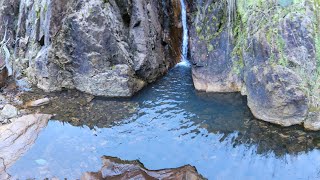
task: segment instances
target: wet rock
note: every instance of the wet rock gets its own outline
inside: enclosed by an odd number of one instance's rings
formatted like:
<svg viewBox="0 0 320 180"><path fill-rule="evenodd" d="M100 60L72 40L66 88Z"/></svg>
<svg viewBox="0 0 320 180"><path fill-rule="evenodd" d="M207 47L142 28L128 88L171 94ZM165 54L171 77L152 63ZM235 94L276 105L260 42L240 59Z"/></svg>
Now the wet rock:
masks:
<svg viewBox="0 0 320 180"><path fill-rule="evenodd" d="M31 101L27 102L25 106L28 107L36 107L46 105L50 103L50 99L48 98L41 98L43 99L34 100L36 101Z"/></svg>
<svg viewBox="0 0 320 180"><path fill-rule="evenodd" d="M304 127L308 130L316 131L320 130L320 113L318 112L310 112L308 116L308 117L304 123Z"/></svg>
<svg viewBox="0 0 320 180"><path fill-rule="evenodd" d="M149 170L145 168L141 162L137 161L125 161L118 158L105 156L102 157L103 163L102 169L98 172L87 172L82 175L81 180L117 179L121 180L130 179L139 179L144 180L159 179L168 180L172 179L177 180L202 180L204 179L197 171L193 166L188 165L177 168L157 170Z"/></svg>
<svg viewBox="0 0 320 180"><path fill-rule="evenodd" d="M40 132L46 125L48 121L51 117L51 115L39 114L31 114L33 115L28 115L13 119L11 124L0 126L0 179L8 179L8 175L5 170L8 168L22 156L25 152L29 150L37 138Z"/></svg>
<svg viewBox="0 0 320 180"><path fill-rule="evenodd" d="M5 118L12 118L18 116L19 112L17 108L15 106L8 104L6 105L5 105L1 112L1 115Z"/></svg>

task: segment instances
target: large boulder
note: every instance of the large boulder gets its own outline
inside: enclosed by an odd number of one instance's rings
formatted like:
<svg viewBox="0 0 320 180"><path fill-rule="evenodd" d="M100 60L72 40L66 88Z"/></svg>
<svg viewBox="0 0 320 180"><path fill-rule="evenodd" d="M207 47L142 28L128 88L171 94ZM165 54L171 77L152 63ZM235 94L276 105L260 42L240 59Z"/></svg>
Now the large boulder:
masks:
<svg viewBox="0 0 320 180"><path fill-rule="evenodd" d="M2 31L9 31L15 41L11 43L10 51L12 54L11 61L18 77L27 76L29 81L45 91L58 91L64 89L75 89L98 96L117 96L124 97L131 96L147 84L154 81L176 63L176 57L180 56L180 47L174 46L180 41L181 34L174 34L175 30L181 31L181 27L177 25L175 16L168 16L175 10L169 5L177 1L162 2L153 0L111 0L107 1L99 0L59 0L21 1L17 3L12 1L3 1L4 6L21 9L8 13L11 9L7 8L0 11L0 17L11 20L16 26L1 27ZM167 38L169 34L174 36L171 38ZM176 10L178 6L173 6Z"/></svg>

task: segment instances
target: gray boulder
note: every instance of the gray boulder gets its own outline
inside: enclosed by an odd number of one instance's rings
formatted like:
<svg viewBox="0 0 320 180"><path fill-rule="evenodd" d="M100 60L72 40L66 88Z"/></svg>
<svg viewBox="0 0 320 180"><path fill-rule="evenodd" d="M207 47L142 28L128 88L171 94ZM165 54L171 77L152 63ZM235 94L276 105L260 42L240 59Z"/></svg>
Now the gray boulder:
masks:
<svg viewBox="0 0 320 180"><path fill-rule="evenodd" d="M63 89L75 89L98 96L117 96L124 97L131 96L142 88L148 83L153 82L175 64L177 58L180 54L179 49L172 45L181 38L181 34L174 34L175 29L182 29L177 26L173 17L168 16L168 13L172 13L177 6L170 7L171 0L164 3L153 0L111 0L107 1L97 0L74 0L70 1L62 0L51 1L47 0L24 2L2 1L6 8L0 11L0 21L5 18L15 23L17 28L11 27L6 28L9 32L17 35L12 37L17 42L11 42L14 48L10 49L13 54L11 60L18 77L26 75L31 83L46 91L59 91ZM11 6L21 8L9 13ZM172 35L176 41L169 40L166 35ZM176 54L170 53L174 50ZM167 54L171 54L170 58Z"/></svg>

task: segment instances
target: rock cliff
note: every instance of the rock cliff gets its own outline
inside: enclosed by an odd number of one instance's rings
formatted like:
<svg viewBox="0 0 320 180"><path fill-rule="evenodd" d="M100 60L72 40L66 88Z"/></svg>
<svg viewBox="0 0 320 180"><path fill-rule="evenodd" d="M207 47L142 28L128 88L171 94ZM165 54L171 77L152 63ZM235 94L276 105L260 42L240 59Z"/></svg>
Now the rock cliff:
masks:
<svg viewBox="0 0 320 180"><path fill-rule="evenodd" d="M75 89L98 96L126 97L131 96L147 84L154 81L176 63L180 56L181 26L179 21L180 7L179 1L133 0L57 0L53 1L49 0L1 0L0 21L0 35L6 42L6 46L2 51L2 59L6 58L9 74L13 74L16 78L26 80L46 91L58 91L64 89Z"/></svg>
<svg viewBox="0 0 320 180"><path fill-rule="evenodd" d="M320 70L319 21L319 1L307 0L294 1L290 0L278 0L274 1L268 0L248 1L240 0L196 1L190 1L191 10L190 15L190 45L191 55L194 65L193 70L193 78L196 89L209 92L240 92L247 97L249 106L253 114L259 119L285 126L304 123L306 120L308 129L314 129L311 124L317 125L314 119L308 120L309 113L314 114L309 117L316 117L319 110L319 78Z"/></svg>

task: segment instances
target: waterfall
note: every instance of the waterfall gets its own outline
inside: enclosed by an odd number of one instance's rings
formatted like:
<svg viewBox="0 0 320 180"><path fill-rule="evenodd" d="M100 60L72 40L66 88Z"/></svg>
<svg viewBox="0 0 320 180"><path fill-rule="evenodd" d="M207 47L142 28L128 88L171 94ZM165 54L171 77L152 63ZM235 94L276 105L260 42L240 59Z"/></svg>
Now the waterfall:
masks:
<svg viewBox="0 0 320 180"><path fill-rule="evenodd" d="M183 28L183 33L182 50L182 58L180 63L178 64L181 65L188 66L190 64L187 58L188 48L188 32L187 17L186 6L184 0L180 0L181 6L181 17Z"/></svg>

